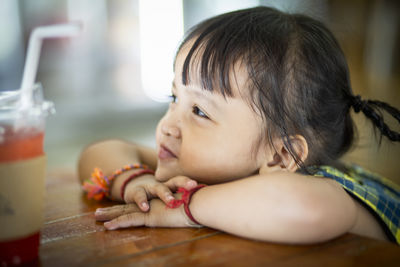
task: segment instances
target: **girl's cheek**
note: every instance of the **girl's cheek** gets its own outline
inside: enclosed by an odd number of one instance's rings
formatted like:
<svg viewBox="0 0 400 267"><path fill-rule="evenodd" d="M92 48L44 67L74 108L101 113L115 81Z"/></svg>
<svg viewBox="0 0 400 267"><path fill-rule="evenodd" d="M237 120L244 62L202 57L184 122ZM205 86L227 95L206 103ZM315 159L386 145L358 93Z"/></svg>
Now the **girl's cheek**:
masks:
<svg viewBox="0 0 400 267"><path fill-rule="evenodd" d="M162 118L157 125L155 134L156 140L155 140L157 145L159 145L159 141L161 137L161 128Z"/></svg>

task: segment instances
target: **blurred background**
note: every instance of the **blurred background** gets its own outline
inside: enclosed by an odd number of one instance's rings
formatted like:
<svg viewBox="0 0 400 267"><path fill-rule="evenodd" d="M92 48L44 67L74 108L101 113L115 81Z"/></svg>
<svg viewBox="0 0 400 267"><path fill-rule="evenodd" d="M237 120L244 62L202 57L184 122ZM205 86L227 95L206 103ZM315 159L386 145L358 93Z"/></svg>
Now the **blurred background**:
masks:
<svg viewBox="0 0 400 267"><path fill-rule="evenodd" d="M29 35L32 29L38 26L76 21L84 23L84 32L76 38L44 40L37 78L43 85L45 97L55 103L57 114L48 118L45 147L48 155L49 169L74 168L80 152L87 144L106 138L121 138L154 147L154 132L157 123L167 108L165 100L170 91L174 53L184 32L203 19L232 10L260 5L272 6L285 11L305 13L326 23L339 40L348 59L354 92L366 98L381 99L400 109L400 5L398 1L378 0L363 1L325 0L284 0L278 1L248 0L58 0L0 0L0 91L15 90L20 86ZM370 123L363 115L354 114L359 132L359 139L353 150L345 158L384 175L400 184L400 145L384 140L379 147L379 136L375 137ZM388 121L395 130L400 131L398 124L393 120Z"/></svg>

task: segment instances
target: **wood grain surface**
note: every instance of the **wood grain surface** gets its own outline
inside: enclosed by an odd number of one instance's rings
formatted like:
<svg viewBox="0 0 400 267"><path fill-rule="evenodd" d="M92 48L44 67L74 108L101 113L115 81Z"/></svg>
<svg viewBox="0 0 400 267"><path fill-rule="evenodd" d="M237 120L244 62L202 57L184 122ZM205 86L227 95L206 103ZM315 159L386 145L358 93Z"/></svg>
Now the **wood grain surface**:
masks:
<svg viewBox="0 0 400 267"><path fill-rule="evenodd" d="M324 266L400 266L400 247L392 243L373 240L355 235L348 234L326 243L311 245L286 245L255 241L239 238L222 232L207 228L194 229L190 228L173 229L167 228L147 228L143 227L112 231L106 231L102 224L95 221L94 216L94 209L109 206L116 204L108 201L98 202L88 201L82 193L77 177L72 171L58 170L48 174L46 185L45 223L41 232L41 240L39 266L46 266Z"/></svg>

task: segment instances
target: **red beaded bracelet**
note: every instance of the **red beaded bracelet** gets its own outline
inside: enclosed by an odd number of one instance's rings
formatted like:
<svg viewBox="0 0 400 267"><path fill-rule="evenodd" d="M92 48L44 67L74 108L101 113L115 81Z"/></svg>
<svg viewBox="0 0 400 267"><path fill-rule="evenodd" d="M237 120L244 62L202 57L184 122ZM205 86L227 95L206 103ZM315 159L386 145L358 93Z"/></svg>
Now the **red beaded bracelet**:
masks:
<svg viewBox="0 0 400 267"><path fill-rule="evenodd" d="M195 223L199 225L201 225L193 216L190 211L189 206L192 196L192 195L200 189L206 186L202 184L190 190L186 190L185 188L180 187L177 192L179 193L183 193L181 198L180 200L176 200L176 199L170 201L167 205L167 207L172 208L177 208L183 204L184 204L184 209L187 216Z"/></svg>
<svg viewBox="0 0 400 267"><path fill-rule="evenodd" d="M124 182L121 188L121 193L120 191L121 199L124 200L125 189L128 183L134 179L142 175L146 174L150 174L154 175L154 171L150 169L143 169L137 172L136 172L127 178Z"/></svg>

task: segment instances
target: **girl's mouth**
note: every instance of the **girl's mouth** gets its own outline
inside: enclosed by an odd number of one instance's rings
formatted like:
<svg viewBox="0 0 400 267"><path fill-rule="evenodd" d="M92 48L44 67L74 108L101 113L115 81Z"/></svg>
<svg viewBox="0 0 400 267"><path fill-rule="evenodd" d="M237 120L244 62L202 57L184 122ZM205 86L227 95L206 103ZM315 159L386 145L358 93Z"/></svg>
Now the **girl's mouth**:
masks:
<svg viewBox="0 0 400 267"><path fill-rule="evenodd" d="M162 160L177 158L175 154L172 152L166 147L162 145L160 145L159 153L158 154L158 158Z"/></svg>

